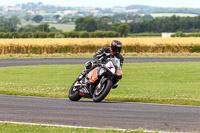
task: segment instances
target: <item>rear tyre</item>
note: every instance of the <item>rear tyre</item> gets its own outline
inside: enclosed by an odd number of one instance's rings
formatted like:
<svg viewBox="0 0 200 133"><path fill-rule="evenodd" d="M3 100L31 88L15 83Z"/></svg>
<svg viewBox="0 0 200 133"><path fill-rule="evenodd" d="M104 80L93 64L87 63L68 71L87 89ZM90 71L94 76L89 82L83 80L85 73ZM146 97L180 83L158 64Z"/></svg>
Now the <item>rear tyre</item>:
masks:
<svg viewBox="0 0 200 133"><path fill-rule="evenodd" d="M93 94L93 101L96 102L100 102L107 96L111 89L113 84L111 80L107 80L106 82L101 85L101 88L96 88Z"/></svg>
<svg viewBox="0 0 200 133"><path fill-rule="evenodd" d="M79 101L81 98L80 94L79 96L78 88L74 87L74 84L78 81L75 81L69 91L68 96L71 101Z"/></svg>

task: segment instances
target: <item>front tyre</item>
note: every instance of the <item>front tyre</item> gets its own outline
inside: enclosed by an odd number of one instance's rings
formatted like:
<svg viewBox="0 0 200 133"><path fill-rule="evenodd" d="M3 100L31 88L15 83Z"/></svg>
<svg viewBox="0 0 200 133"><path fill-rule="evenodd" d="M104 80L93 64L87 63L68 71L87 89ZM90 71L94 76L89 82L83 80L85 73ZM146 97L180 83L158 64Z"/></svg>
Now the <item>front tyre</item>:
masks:
<svg viewBox="0 0 200 133"><path fill-rule="evenodd" d="M101 85L100 89L97 85L97 87L94 92L93 95L93 101L96 102L100 102L107 96L111 89L113 84L111 80L108 80L102 84Z"/></svg>
<svg viewBox="0 0 200 133"><path fill-rule="evenodd" d="M77 81L76 80L72 86L69 91L68 96L71 101L78 101L82 98L81 97L79 94L78 88L76 87L74 87L74 85Z"/></svg>

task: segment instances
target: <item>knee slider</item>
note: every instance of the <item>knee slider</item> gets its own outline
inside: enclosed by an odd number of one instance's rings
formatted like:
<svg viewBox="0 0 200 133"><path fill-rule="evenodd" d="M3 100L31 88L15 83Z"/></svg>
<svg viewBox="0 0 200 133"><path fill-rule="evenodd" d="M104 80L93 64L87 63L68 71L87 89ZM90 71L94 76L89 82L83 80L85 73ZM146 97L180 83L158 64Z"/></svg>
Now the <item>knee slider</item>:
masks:
<svg viewBox="0 0 200 133"><path fill-rule="evenodd" d="M89 61L85 63L85 66L87 70L91 69L93 67L93 63Z"/></svg>

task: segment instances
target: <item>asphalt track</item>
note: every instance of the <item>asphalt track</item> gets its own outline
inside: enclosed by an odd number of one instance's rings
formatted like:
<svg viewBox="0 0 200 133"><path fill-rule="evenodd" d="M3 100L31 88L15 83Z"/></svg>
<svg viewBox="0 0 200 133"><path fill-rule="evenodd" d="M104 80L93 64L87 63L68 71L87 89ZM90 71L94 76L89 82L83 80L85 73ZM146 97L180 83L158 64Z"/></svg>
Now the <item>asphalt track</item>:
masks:
<svg viewBox="0 0 200 133"><path fill-rule="evenodd" d="M108 128L136 129L141 128L150 130L173 131L200 131L200 107L192 106L179 106L169 105L153 104L139 103L117 102L104 101L100 103L94 103L90 100L82 100L78 102L72 102L68 99L48 98L33 97L0 95L0 121L27 122L33 123L52 124L93 127ZM82 64L89 59L22 59L6 60L2 59L4 60L0 60L0 67L16 66L33 65L56 64ZM200 58L126 58L124 63L132 63L155 62L200 62Z"/></svg>
<svg viewBox="0 0 200 133"><path fill-rule="evenodd" d="M53 59L0 59L0 67L17 66L35 65L41 65L58 64L62 65L67 64L84 64L85 62L90 60L90 58L61 58L55 59L55 58ZM194 57L196 58L125 58L125 63L142 63L159 62L200 62L200 58L198 57Z"/></svg>
<svg viewBox="0 0 200 133"><path fill-rule="evenodd" d="M112 128L135 129L142 128L150 130L154 130L156 129L164 131L200 131L200 107L184 106L163 105L155 104L136 103L120 102L114 102L104 101L101 103L95 103L90 100L82 100L78 102L72 102L67 99L45 98L30 97L16 96L12 96L0 95L0 121L28 122L32 123L55 124L77 126L95 127L106 128Z"/></svg>

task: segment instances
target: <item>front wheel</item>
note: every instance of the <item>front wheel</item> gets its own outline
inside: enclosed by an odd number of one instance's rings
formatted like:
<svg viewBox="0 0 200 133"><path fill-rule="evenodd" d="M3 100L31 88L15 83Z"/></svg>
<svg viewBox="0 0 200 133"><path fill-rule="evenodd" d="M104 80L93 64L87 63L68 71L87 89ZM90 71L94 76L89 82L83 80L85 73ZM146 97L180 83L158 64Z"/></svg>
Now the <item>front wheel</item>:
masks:
<svg viewBox="0 0 200 133"><path fill-rule="evenodd" d="M68 96L71 101L78 101L82 98L81 97L79 94L78 88L73 85L77 82L76 80L72 86L69 91Z"/></svg>
<svg viewBox="0 0 200 133"><path fill-rule="evenodd" d="M93 94L93 101L96 102L100 102L107 96L111 89L113 84L111 80L107 80L107 81L100 85L100 88L99 86L99 85L98 85Z"/></svg>

